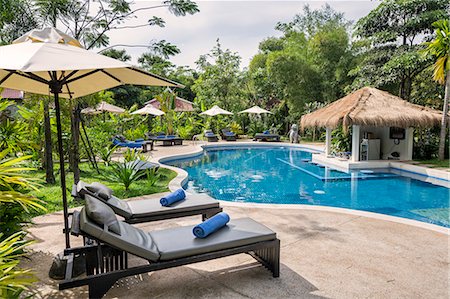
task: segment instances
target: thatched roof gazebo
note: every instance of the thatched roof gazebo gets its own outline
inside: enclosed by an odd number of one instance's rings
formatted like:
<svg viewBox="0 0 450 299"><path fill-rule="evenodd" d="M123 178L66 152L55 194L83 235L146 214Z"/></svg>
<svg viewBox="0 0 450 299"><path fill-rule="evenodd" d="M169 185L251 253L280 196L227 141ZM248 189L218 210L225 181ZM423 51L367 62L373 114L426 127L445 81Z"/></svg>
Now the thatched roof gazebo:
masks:
<svg viewBox="0 0 450 299"><path fill-rule="evenodd" d="M320 109L308 114L301 116L301 128L312 127L316 127L335 128L342 124L344 128L354 125L364 126L385 127L398 127L402 128L417 127L428 127L441 124L442 112L433 109L410 103L385 91L369 87L364 87Z"/></svg>
<svg viewBox="0 0 450 299"><path fill-rule="evenodd" d="M380 155L380 160L383 155L383 146L386 151L393 146L391 144L384 146L383 142L387 143L389 139L395 140L394 147L401 140L406 140L402 146L398 146L396 150L404 152L402 159L412 159L412 131L408 128L415 127L425 127L436 126L441 123L442 113L436 110L410 103L385 91L369 87L364 87L320 109L308 114L302 116L301 121L301 128L312 127L324 127L327 129L326 146L326 154L330 154L331 134L331 129L335 128L342 125L345 131L352 125L352 161L359 161L359 150L361 140L360 135L360 127L367 128L366 132L371 131L375 131L377 137L382 143L379 147ZM397 139L393 138L391 133L389 133L390 128L405 128L407 137Z"/></svg>

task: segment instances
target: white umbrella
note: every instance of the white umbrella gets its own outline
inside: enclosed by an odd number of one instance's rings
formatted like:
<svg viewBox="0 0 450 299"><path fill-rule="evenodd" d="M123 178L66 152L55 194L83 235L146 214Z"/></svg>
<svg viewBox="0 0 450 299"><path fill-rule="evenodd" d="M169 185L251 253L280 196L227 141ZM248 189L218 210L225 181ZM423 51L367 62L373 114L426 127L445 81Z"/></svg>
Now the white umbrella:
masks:
<svg viewBox="0 0 450 299"><path fill-rule="evenodd" d="M79 43L74 42L74 39L54 28L45 28L40 30L36 29L27 33L9 45L0 47L0 87L22 90L28 92L47 95L53 92L55 103L61 182L62 196L64 211L64 220L66 244L66 248L70 247L69 237L67 200L62 139L61 121L59 97L70 98L79 97L124 84L167 86L181 86L177 83L136 68L124 62L117 60L83 49Z"/></svg>
<svg viewBox="0 0 450 299"><path fill-rule="evenodd" d="M219 115L233 115L233 113L225 110L216 105L215 104L212 108L201 113L199 114L202 115L214 116Z"/></svg>
<svg viewBox="0 0 450 299"><path fill-rule="evenodd" d="M89 107L81 110L81 113L88 114L98 114L103 112L107 112L120 114L125 112L126 110L122 108L108 103L104 101L102 101L95 107L97 108L91 108Z"/></svg>
<svg viewBox="0 0 450 299"><path fill-rule="evenodd" d="M148 115L160 116L166 113L156 108L151 105L146 105L146 106L131 113L131 114Z"/></svg>
<svg viewBox="0 0 450 299"><path fill-rule="evenodd" d="M260 107L255 105L255 106L252 107L248 109L244 110L238 113L260 114L273 114L273 113Z"/></svg>

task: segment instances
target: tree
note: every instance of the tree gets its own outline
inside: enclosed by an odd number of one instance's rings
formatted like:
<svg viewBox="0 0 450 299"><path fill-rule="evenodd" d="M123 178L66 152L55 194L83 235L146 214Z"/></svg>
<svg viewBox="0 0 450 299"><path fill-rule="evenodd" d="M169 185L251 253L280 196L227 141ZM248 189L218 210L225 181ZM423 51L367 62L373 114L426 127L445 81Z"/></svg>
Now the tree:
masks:
<svg viewBox="0 0 450 299"><path fill-rule="evenodd" d="M434 56L436 60L433 66L433 79L439 83L445 85L445 92L443 104L443 112L441 124L438 156L440 160L444 160L445 156L445 148L447 132L447 115L449 110L450 88L450 32L449 19L440 20L433 23L433 27L435 28L435 37L433 41L426 43L427 47L425 53Z"/></svg>
<svg viewBox="0 0 450 299"><path fill-rule="evenodd" d="M405 100L410 100L411 90L415 77L427 66L427 60L417 53L420 46L421 39L427 38L432 31L430 24L439 19L448 18L450 5L448 0L385 0L365 17L361 18L356 24L355 31L356 36L360 39L357 44L361 53L360 62L351 73L356 77L352 88L356 89L368 85L379 87L393 91L398 90L398 95Z"/></svg>

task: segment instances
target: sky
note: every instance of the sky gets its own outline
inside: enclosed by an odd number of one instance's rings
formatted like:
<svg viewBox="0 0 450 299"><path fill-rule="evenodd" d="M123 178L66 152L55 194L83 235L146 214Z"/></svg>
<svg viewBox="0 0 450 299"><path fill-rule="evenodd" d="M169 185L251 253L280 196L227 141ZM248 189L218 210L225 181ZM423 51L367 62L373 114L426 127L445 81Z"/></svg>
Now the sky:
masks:
<svg viewBox="0 0 450 299"><path fill-rule="evenodd" d="M183 17L175 17L165 8L160 8L137 12L137 18L127 21L125 25L138 25L146 23L153 15L163 18L166 22L165 28L160 28L155 26L136 29L122 29L114 30L109 33L111 45L123 44L128 45L148 45L152 41L165 40L176 45L182 52L170 59L177 66L188 66L192 68L196 68L195 62L199 56L210 52L219 37L222 46L236 52L242 57L241 68L247 67L251 59L257 52L259 43L264 39L270 36L281 36L280 32L274 29L277 22L290 22L295 15L302 12L303 7L306 3L313 9L318 9L327 3L337 11L343 12L348 20L357 20L366 15L380 3L375 0L365 0L343 1L339 0L319 1L257 1L253 0L243 1L226 0L218 1L196 1L201 12ZM124 47L132 57L132 63L137 65L137 58L147 49L143 47ZM160 1L135 0L132 9L160 4Z"/></svg>

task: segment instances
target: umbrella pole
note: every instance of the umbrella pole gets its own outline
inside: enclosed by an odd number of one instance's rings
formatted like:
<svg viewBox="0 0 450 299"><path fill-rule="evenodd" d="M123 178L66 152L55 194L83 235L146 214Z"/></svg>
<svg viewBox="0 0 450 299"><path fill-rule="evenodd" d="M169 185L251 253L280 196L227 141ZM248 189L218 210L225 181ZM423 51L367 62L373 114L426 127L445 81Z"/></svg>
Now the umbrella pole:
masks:
<svg viewBox="0 0 450 299"><path fill-rule="evenodd" d="M65 175L64 160L63 150L62 133L61 120L60 111L59 94L60 90L59 86L51 86L51 89L54 94L56 117L57 132L58 146L60 165L60 181L62 193L63 206L64 220L64 228L66 249L70 248L69 230L68 219L68 209L66 187Z"/></svg>

